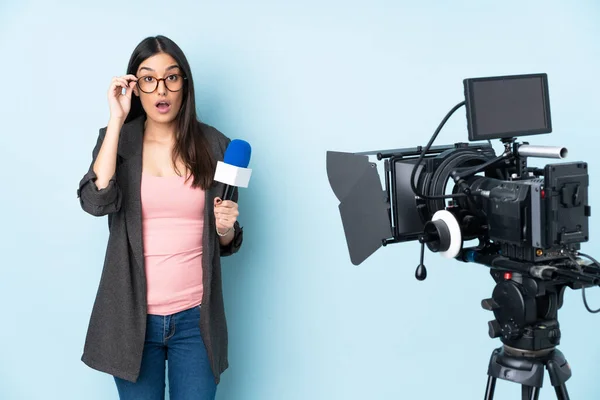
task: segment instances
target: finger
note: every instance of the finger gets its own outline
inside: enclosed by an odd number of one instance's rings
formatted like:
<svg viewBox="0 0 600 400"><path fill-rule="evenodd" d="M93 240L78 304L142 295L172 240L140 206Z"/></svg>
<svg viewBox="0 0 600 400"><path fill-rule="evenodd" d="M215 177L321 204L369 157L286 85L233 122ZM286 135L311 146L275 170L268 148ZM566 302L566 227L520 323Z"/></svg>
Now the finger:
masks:
<svg viewBox="0 0 600 400"><path fill-rule="evenodd" d="M218 215L223 217L232 218L236 217L240 214L239 213L237 210L229 209L221 209L223 210L219 210L219 214Z"/></svg>
<svg viewBox="0 0 600 400"><path fill-rule="evenodd" d="M226 200L221 203L222 208L223 207L228 208L233 208L237 207L237 203L234 202L230 200Z"/></svg>
<svg viewBox="0 0 600 400"><path fill-rule="evenodd" d="M134 77L133 79L131 78L122 77L114 76L111 81L113 83L118 83L116 82L123 84L123 86L128 86L129 82L132 81L137 81L137 78Z"/></svg>
<svg viewBox="0 0 600 400"><path fill-rule="evenodd" d="M127 83L127 79L125 79L121 77L114 76L111 81L113 83L120 83L124 82Z"/></svg>
<svg viewBox="0 0 600 400"><path fill-rule="evenodd" d="M219 220L223 219L228 217L228 215L222 212L216 212L215 214L215 218Z"/></svg>
<svg viewBox="0 0 600 400"><path fill-rule="evenodd" d="M218 216L222 217L233 218L237 218L238 215L239 217L239 211L235 209L219 209L218 212Z"/></svg>
<svg viewBox="0 0 600 400"><path fill-rule="evenodd" d="M117 77L113 77L111 80L111 84L110 86L111 88L115 88L119 86L119 79Z"/></svg>
<svg viewBox="0 0 600 400"><path fill-rule="evenodd" d="M229 220L227 221L235 220L237 217L237 213L233 212L228 212L216 211L215 214L215 219L220 220Z"/></svg>
<svg viewBox="0 0 600 400"><path fill-rule="evenodd" d="M136 83L131 81L125 81L124 84L124 86L122 86L122 90L121 94L130 97L133 91L133 87L134 87Z"/></svg>
<svg viewBox="0 0 600 400"><path fill-rule="evenodd" d="M134 88L136 86L136 82L135 81L131 81L129 82L128 83L128 87L123 89L123 94L130 98L132 97Z"/></svg>
<svg viewBox="0 0 600 400"><path fill-rule="evenodd" d="M129 84L129 82L125 79L121 78L117 78L117 81L122 88L128 88Z"/></svg>
<svg viewBox="0 0 600 400"><path fill-rule="evenodd" d="M125 75L123 76L116 76L112 78L115 80L121 80L125 82L136 81L139 79L133 75Z"/></svg>
<svg viewBox="0 0 600 400"><path fill-rule="evenodd" d="M119 84L118 84L121 88L121 95L131 97L133 86L131 85L135 85L135 82L129 81L125 79L120 78L117 80Z"/></svg>
<svg viewBox="0 0 600 400"><path fill-rule="evenodd" d="M235 209L232 209L220 208L215 210L215 216L219 217L223 217L232 218L236 217L239 215L239 211Z"/></svg>
<svg viewBox="0 0 600 400"><path fill-rule="evenodd" d="M127 82L115 77L112 82L111 85L111 90L116 94L121 91L122 91L122 88L126 88L127 86Z"/></svg>
<svg viewBox="0 0 600 400"><path fill-rule="evenodd" d="M115 97L119 97L118 96L121 91L121 86L119 82L117 81L113 81L110 86L109 90L109 94Z"/></svg>
<svg viewBox="0 0 600 400"><path fill-rule="evenodd" d="M128 89L132 89L137 83L138 79L134 77L132 78L123 78L125 85Z"/></svg>
<svg viewBox="0 0 600 400"><path fill-rule="evenodd" d="M220 205L223 201L218 197L215 197L214 202L215 207L216 205Z"/></svg>

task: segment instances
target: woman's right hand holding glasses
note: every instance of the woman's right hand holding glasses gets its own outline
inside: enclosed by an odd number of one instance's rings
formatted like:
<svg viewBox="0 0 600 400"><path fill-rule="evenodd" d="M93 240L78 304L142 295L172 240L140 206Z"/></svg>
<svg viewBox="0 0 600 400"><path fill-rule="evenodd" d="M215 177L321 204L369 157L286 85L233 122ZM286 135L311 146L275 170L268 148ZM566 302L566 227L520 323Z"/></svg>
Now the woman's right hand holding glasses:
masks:
<svg viewBox="0 0 600 400"><path fill-rule="evenodd" d="M131 97L138 78L131 74L118 77L113 77L108 93L108 97L110 112L110 118L123 122L126 118L131 108Z"/></svg>

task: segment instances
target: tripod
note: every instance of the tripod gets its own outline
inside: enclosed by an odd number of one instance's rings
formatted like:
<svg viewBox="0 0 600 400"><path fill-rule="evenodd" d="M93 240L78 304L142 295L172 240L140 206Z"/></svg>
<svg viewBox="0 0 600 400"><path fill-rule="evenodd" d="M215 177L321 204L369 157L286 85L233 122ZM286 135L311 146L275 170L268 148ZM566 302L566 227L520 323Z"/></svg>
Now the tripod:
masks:
<svg viewBox="0 0 600 400"><path fill-rule="evenodd" d="M563 295L566 286L565 282L547 281L516 273L495 271L490 271L497 283L491 298L482 301L482 308L494 312L496 319L489 322L489 335L493 338L499 337L503 345L492 352L487 372L488 376L485 400L493 400L497 378L520 384L522 388L522 400L537 400L543 383L545 369L549 373L550 381L556 392L558 400L570 400L565 383L571 376L570 366L561 351L557 349L561 335L556 311L562 306Z"/></svg>
<svg viewBox="0 0 600 400"><path fill-rule="evenodd" d="M548 370L551 383L555 390L558 400L570 400L565 383L571 376L571 371L568 363L560 350L554 349L538 352L523 352L506 346L493 350L488 367L488 378L485 396L485 400L492 400L494 393L497 378L521 384L522 388L522 400L537 400L543 383L544 373L544 368Z"/></svg>

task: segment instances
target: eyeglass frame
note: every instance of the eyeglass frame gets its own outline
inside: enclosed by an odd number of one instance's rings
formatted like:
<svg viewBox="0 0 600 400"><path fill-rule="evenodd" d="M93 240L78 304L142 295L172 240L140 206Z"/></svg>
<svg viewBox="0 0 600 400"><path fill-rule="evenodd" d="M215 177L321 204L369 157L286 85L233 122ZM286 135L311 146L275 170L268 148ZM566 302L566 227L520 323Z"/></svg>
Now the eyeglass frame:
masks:
<svg viewBox="0 0 600 400"><path fill-rule="evenodd" d="M155 92L158 88L160 81L163 81L167 90L174 93L182 90L186 80L187 80L187 77L183 75L179 74L169 74L168 76L161 78L157 78L153 76L149 75L145 75L141 77L137 78L136 83L138 89L144 93L149 94ZM182 85L181 89L173 91L174 90L169 89L167 84L165 80L171 76L177 76L181 77L184 81ZM145 91L141 89L140 82L139 84L140 80L141 79L145 77L151 77L156 80L156 84L155 87L152 91L148 92Z"/></svg>

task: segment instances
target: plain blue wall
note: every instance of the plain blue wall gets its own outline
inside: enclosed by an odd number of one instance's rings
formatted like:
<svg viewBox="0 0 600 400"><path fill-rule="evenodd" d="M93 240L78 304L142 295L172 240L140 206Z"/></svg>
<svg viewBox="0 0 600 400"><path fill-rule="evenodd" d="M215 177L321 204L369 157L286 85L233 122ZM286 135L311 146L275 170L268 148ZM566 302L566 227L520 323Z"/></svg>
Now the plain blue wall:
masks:
<svg viewBox="0 0 600 400"><path fill-rule="evenodd" d="M230 366L220 386L218 399L482 399L490 351L500 343L487 337L487 322L492 316L480 308L480 300L489 296L494 285L486 267L458 263L427 254L428 281L418 283L413 276L419 255L416 244L395 245L380 251L358 268L350 264L335 198L327 180L324 157L327 150L356 151L424 145L444 114L462 98L462 80L467 77L536 72L549 73L554 134L530 139L533 144L567 145L571 158L590 162L592 209L600 204L598 151L600 44L600 7L596 1L387 1L207 2L96 2L91 7L74 1L1 1L0 6L0 162L2 226L0 241L0 398L4 400L31 399L100 399L117 398L111 377L91 370L79 362L88 321L100 274L107 236L106 221L81 212L75 193L78 181L87 168L99 128L108 122L106 90L112 76L124 73L131 50L146 35L166 34L179 43L192 63L201 117L233 138L247 139L253 146L251 187L240 192L240 211L247 238L242 251L224 263L224 283L230 333ZM598 399L599 316L585 312L579 292L568 292L560 317L563 329L562 348L574 370L568 387L573 399ZM449 121L436 144L467 140L463 109ZM597 211L592 214L591 239L583 248L594 255L600 237ZM500 381L497 399L520 398L519 387ZM541 399L555 398L547 376ZM589 292L591 307L600 307L600 294Z"/></svg>

